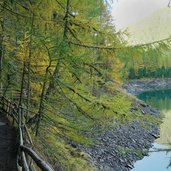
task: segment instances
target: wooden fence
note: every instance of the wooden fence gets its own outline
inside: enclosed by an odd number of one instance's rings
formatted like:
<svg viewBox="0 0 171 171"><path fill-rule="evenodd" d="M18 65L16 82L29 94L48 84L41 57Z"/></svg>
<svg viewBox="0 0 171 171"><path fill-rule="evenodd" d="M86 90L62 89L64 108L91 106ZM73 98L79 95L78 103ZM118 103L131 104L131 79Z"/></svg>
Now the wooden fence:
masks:
<svg viewBox="0 0 171 171"><path fill-rule="evenodd" d="M40 157L33 149L33 143L26 124L25 123L25 113L27 113L24 108L18 106L17 104L13 103L4 97L0 97L0 111L8 116L12 118L12 122L13 124L16 123L18 128L19 136L19 148L17 158L17 167L18 171L36 171L34 164L35 162L37 166L37 167L41 169L43 171L55 171Z"/></svg>

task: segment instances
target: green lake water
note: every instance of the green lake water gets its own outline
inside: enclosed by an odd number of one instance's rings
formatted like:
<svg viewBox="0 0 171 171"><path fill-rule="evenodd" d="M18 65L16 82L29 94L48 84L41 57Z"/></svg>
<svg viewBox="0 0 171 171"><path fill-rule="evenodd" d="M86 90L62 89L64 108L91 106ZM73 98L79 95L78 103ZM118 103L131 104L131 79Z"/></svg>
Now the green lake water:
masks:
<svg viewBox="0 0 171 171"><path fill-rule="evenodd" d="M150 149L150 151L157 151L154 149L165 149L169 147L168 143L171 143L171 89L169 90L165 90L155 91L145 92L139 95L138 94L138 98L144 101L148 104L160 110L163 116L164 116L163 121L160 128L160 138L156 140L154 144L153 143L153 148ZM165 151L162 151L158 152L149 152L149 155L145 157L141 160L136 162L132 171L171 171L171 167L168 167L171 161L171 152L167 153Z"/></svg>

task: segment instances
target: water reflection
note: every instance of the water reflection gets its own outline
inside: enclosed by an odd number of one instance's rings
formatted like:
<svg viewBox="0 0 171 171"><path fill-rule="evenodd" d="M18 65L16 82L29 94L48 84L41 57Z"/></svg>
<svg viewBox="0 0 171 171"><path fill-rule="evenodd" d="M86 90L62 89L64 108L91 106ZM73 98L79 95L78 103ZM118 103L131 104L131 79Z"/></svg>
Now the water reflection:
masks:
<svg viewBox="0 0 171 171"><path fill-rule="evenodd" d="M164 116L163 123L161 124L160 137L156 142L160 144L166 145L167 144L170 142L171 142L171 89L167 90L165 90L155 91L145 92L139 95L138 98L144 101L148 104L149 104L154 107L160 109L161 112Z"/></svg>
<svg viewBox="0 0 171 171"><path fill-rule="evenodd" d="M148 104L149 104L154 107L161 110L162 111L164 111L171 110L171 89L167 90L153 91L145 92L137 96L140 99L144 101Z"/></svg>
<svg viewBox="0 0 171 171"><path fill-rule="evenodd" d="M160 112L162 112L164 116L163 121L163 122L160 127L160 138L155 141L160 144L167 145L170 143L171 143L171 110L163 110Z"/></svg>
<svg viewBox="0 0 171 171"><path fill-rule="evenodd" d="M148 104L160 110L161 112L164 116L163 123L161 124L160 133L160 138L156 140L156 144L155 142L152 149L149 149L152 151L158 149L167 149L168 147L169 142L171 142L171 89L169 90L153 91L149 92L145 92L139 95L138 98L144 101ZM145 157L141 160L136 162L135 164L135 168L131 171L171 171L171 167L168 167L170 163L171 152L160 151L158 152L151 152L150 151L149 156Z"/></svg>
<svg viewBox="0 0 171 171"><path fill-rule="evenodd" d="M169 163L170 163L170 159L171 153L168 153L164 151L159 151L161 152L150 152L149 155L149 156L144 157L143 160L141 160L135 163L134 167L135 168L131 170L133 171L171 171L171 167L168 167ZM156 149L161 149L165 148L165 146L154 143L154 145L152 149L149 150L152 151L154 151Z"/></svg>

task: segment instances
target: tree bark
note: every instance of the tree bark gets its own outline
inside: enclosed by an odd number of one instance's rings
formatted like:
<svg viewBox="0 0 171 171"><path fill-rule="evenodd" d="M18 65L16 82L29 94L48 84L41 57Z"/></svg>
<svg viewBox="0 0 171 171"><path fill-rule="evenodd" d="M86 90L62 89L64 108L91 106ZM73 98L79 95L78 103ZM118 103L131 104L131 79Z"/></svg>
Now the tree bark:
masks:
<svg viewBox="0 0 171 171"><path fill-rule="evenodd" d="M54 71L52 78L52 80L50 82L49 86L47 90L46 97L48 96L55 87L55 83L57 79L58 77L59 79L59 74L62 61L63 57L63 53L61 52L60 51L59 58L59 59ZM68 20L70 12L70 0L67 0L66 7L66 11L64 19L65 20L64 25L63 40L63 44L65 47L68 43L67 41L68 25L69 25Z"/></svg>
<svg viewBox="0 0 171 171"><path fill-rule="evenodd" d="M48 77L48 73L51 66L52 61L51 60L49 49L47 49L49 58L49 61L50 59L48 67L46 68L46 72L45 73L43 85L42 89L40 102L38 114L38 120L36 124L36 135L37 137L38 133L40 125L41 118L43 114L44 101L45 97L46 88Z"/></svg>
<svg viewBox="0 0 171 171"><path fill-rule="evenodd" d="M25 61L23 64L23 68L21 82L20 95L19 102L19 106L23 105L22 104L23 97L24 83L25 69Z"/></svg>
<svg viewBox="0 0 171 171"><path fill-rule="evenodd" d="M3 60L4 52L4 32L5 28L4 25L5 27L4 20L4 15L2 18L1 24L1 28L2 32L1 30L0 41L0 89L2 90L3 87L2 80L3 64ZM5 3L3 3L1 13L2 11L2 16L3 14Z"/></svg>
<svg viewBox="0 0 171 171"><path fill-rule="evenodd" d="M32 41L34 26L34 12L32 15L31 27L30 34L29 49L29 54L27 64L28 69L28 73L27 82L28 80L27 87L27 107L28 111L27 109L26 116L26 122L28 119L29 113L28 109L29 111L30 102L31 92L31 82L30 78L31 64L32 49Z"/></svg>

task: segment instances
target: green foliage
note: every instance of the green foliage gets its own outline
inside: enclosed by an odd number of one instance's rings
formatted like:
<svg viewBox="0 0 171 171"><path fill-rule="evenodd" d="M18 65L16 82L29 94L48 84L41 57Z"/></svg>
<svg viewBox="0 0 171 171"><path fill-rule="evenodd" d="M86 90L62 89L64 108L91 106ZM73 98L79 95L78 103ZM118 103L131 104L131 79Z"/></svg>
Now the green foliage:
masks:
<svg viewBox="0 0 171 171"><path fill-rule="evenodd" d="M129 79L135 79L136 78L135 73L135 72L134 68L130 68L129 74L128 78L129 76Z"/></svg>
<svg viewBox="0 0 171 171"><path fill-rule="evenodd" d="M52 163L54 167L55 165L59 170L74 171L78 171L83 170L87 171L91 170L93 171L97 171L96 167L91 163L91 158L85 153L81 153L76 150L69 145L63 140L58 136L54 134L55 135L51 136L51 132L52 131L48 131L50 134L50 135L47 134L47 129L44 133L44 131L41 131L42 136L38 139L35 139L36 144L36 148L40 151L43 151L44 158Z"/></svg>
<svg viewBox="0 0 171 171"><path fill-rule="evenodd" d="M154 72L158 65L159 58L159 54L160 49L168 49L167 42L161 42L154 44L131 47L127 46L123 39L123 33L117 33L111 23L111 19L106 1L99 0L93 1L66 0L22 1L15 1L7 0L0 4L1 11L0 15L1 29L0 50L3 51L3 65L1 82L4 94L9 98L13 98L15 102L29 110L38 113L35 115L31 112L26 120L31 126L31 130L38 135L37 141L42 142L41 150L45 147L43 151L48 156L52 155L55 160L62 164L65 170L83 170L85 165L87 170L91 170L95 168L87 164L87 160L72 149L68 144L72 141L89 146L96 142L92 136L104 131L104 128L113 124L115 120L124 121L130 121L136 117L130 111L133 100L118 89L123 80L123 76L133 79L136 77L140 78L146 76L150 73L154 76ZM161 71L156 74L169 76L170 70L161 67L166 65L159 65ZM151 60L156 61L151 64ZM94 129L98 125L98 130ZM54 165L54 161L51 161Z"/></svg>
<svg viewBox="0 0 171 171"><path fill-rule="evenodd" d="M171 68L169 67L170 68L165 68L163 65L161 68L157 68L153 71L149 70L146 70L146 68L140 68L139 67L138 72L136 75L135 72L134 68L130 68L129 74L128 77L130 79L135 79L150 78L171 78Z"/></svg>

